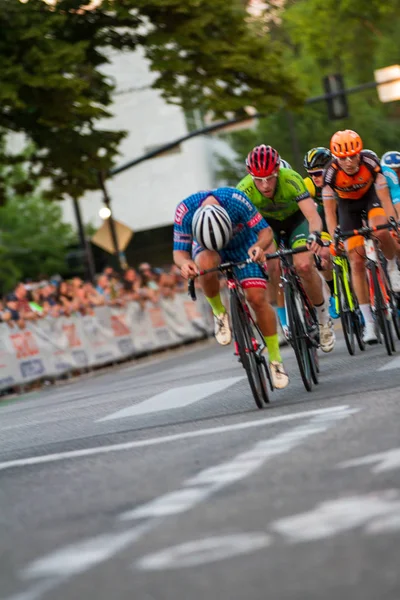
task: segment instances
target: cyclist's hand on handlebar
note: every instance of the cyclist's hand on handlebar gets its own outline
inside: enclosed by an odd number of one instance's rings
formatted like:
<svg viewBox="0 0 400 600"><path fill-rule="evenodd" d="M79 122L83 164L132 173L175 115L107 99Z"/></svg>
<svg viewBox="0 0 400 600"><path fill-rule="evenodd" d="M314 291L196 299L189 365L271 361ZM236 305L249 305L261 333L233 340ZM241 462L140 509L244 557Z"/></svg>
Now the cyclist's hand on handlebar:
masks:
<svg viewBox="0 0 400 600"><path fill-rule="evenodd" d="M265 260L265 252L261 247L257 246L253 246L249 249L248 253L253 262L264 262Z"/></svg>
<svg viewBox="0 0 400 600"><path fill-rule="evenodd" d="M189 279L197 275L198 275L198 269L196 265L193 260L186 260L181 267L181 274L184 279Z"/></svg>
<svg viewBox="0 0 400 600"><path fill-rule="evenodd" d="M307 246L308 250L315 254L320 254L323 244L320 233L318 232L314 232L310 233L307 239Z"/></svg>

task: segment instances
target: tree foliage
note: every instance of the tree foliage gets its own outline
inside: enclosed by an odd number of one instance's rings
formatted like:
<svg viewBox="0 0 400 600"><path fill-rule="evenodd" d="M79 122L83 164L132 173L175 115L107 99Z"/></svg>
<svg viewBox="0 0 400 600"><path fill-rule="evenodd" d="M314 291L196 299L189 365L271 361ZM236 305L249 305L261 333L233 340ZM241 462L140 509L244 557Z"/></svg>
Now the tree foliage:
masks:
<svg viewBox="0 0 400 600"><path fill-rule="evenodd" d="M98 188L97 171L111 168L118 151L118 146L125 134L99 126L99 122L110 116L113 84L100 69L109 62L110 51L130 51L142 46L156 76L153 86L161 90L165 99L188 108L211 109L218 117L231 110L240 113L247 104L263 111L280 106L284 102L295 106L301 99L298 80L284 62L282 44L257 31L247 19L243 2L228 3L224 0L106 0L89 9L87 0L56 0L50 4L42 0L0 0L0 122L0 131L25 132L38 150L31 158L32 176L50 178L54 184L49 196L59 198L66 193L78 198L85 190ZM21 159L2 155L2 163Z"/></svg>
<svg viewBox="0 0 400 600"><path fill-rule="evenodd" d="M374 80L374 69L398 63L398 32L400 28L400 0L384 4L377 0L372 0L366 4L360 0L326 0L322 4L316 0L292 0L287 3L286 9L280 12L280 21L272 26L271 35L285 45L285 56L310 96L323 94L322 79L326 74L342 73L347 87ZM375 89L348 96L349 118L341 120L328 121L326 102L305 106L294 113L295 131L300 151L300 157L295 156L293 136L288 123L287 112L282 110L259 122L255 129L231 134L229 140L236 155L236 160L221 159L220 178L234 185L245 173L244 158L253 146L264 143L273 145L297 169L302 170L302 157L309 148L320 145L328 146L331 135L338 129L350 128L358 131L363 139L365 147L373 149L380 155L390 148L399 149L400 109L398 102L383 105L379 100Z"/></svg>
<svg viewBox="0 0 400 600"><path fill-rule="evenodd" d="M0 207L0 287L3 292L11 289L19 279L30 277L34 278L42 274L49 275L56 273L64 274L68 271L65 256L68 248L76 242L76 236L70 225L63 222L61 206L57 203L50 203L29 179L29 175L23 166L18 165L11 168L2 168L3 174L6 183L6 203ZM19 194L15 194L15 189L19 190Z"/></svg>

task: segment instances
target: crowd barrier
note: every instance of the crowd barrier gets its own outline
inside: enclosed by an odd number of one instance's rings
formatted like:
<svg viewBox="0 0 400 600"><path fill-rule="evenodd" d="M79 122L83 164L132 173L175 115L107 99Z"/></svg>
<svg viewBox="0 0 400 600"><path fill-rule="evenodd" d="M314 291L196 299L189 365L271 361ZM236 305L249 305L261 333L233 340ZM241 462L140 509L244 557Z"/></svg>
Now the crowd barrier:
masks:
<svg viewBox="0 0 400 600"><path fill-rule="evenodd" d="M36 380L57 378L76 371L102 366L203 338L213 333L213 323L212 314L205 298L200 293L197 302L193 302L186 294L178 294L173 298L162 299L156 304L147 303L143 308L136 302L129 302L124 308L98 307L94 309L94 315L52 318L48 317L36 322L29 322L24 329L11 328L5 323L0 324L0 390L16 387Z"/></svg>

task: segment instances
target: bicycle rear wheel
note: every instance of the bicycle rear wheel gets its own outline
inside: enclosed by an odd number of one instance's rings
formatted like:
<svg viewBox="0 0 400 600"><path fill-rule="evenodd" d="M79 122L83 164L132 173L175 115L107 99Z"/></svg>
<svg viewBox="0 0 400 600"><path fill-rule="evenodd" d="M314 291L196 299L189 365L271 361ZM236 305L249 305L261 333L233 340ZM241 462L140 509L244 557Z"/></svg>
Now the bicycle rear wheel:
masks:
<svg viewBox="0 0 400 600"><path fill-rule="evenodd" d="M253 337L251 325L247 314L238 296L232 292L230 301L232 324L235 338L238 348L240 359L245 370L252 394L256 404L259 409L263 408L265 403L269 402L267 387L264 370L264 366L261 359L257 356L253 346Z"/></svg>
<svg viewBox="0 0 400 600"><path fill-rule="evenodd" d="M352 313L349 308L346 293L346 289L343 280L342 270L336 263L334 266L337 287L339 310L340 318L345 341L348 352L352 357L355 353L355 338L354 323Z"/></svg>
<svg viewBox="0 0 400 600"><path fill-rule="evenodd" d="M380 280L378 276L378 271L375 263L372 262L369 267L373 285L374 297L375 298L371 299L374 304L376 318L379 331L382 336L388 355L391 356L395 350L390 320L388 318L389 311L385 304L382 292Z"/></svg>
<svg viewBox="0 0 400 600"><path fill-rule="evenodd" d="M285 283L285 299L288 317L289 333L289 340L294 352L304 386L309 393L312 389L313 375L304 321L299 311L299 304L302 304L302 301L297 290L294 290L290 283ZM315 367L314 374L316 375L317 371Z"/></svg>

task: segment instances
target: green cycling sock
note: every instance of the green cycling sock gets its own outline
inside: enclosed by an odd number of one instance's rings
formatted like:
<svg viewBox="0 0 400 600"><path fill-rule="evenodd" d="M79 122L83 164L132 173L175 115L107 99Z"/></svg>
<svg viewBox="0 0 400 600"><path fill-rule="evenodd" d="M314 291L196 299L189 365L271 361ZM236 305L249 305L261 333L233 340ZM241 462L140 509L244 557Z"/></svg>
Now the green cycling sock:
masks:
<svg viewBox="0 0 400 600"><path fill-rule="evenodd" d="M278 334L270 336L264 336L264 339L267 346L269 357L270 363L275 361L281 363L282 361L279 345L279 341Z"/></svg>
<svg viewBox="0 0 400 600"><path fill-rule="evenodd" d="M210 297L206 297L206 298L210 305L212 309L214 315L217 316L226 312L226 310L222 302L221 297L219 292L217 295L211 298Z"/></svg>

